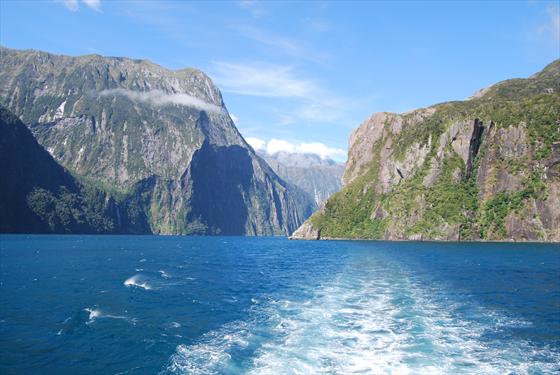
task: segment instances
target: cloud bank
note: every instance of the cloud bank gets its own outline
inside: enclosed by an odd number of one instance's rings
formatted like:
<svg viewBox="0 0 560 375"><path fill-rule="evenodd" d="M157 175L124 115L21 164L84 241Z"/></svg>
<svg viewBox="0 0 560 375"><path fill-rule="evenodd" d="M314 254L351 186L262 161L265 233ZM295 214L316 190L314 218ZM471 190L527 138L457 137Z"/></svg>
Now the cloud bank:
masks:
<svg viewBox="0 0 560 375"><path fill-rule="evenodd" d="M274 138L268 141L263 140L255 137L247 137L246 140L255 150L265 152L271 155L280 152L294 153L313 154L317 155L324 159L331 158L329 159L341 160L346 158L346 153L343 149L331 148L320 142L302 143L292 143L288 141Z"/></svg>
<svg viewBox="0 0 560 375"><path fill-rule="evenodd" d="M193 107L207 112L220 113L225 113L222 107L204 101L198 98L185 94L180 93L178 94L168 94L161 90L141 91L134 91L120 88L116 89L103 90L98 95L102 96L119 95L127 97L134 101L147 102L157 106L169 104L184 105L184 106Z"/></svg>

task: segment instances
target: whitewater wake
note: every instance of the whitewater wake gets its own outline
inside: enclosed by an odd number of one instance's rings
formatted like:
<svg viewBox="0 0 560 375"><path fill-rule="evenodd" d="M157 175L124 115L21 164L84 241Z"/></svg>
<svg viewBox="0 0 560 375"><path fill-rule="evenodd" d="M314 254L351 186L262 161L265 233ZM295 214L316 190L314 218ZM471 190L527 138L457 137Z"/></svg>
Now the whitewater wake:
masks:
<svg viewBox="0 0 560 375"><path fill-rule="evenodd" d="M356 267L313 291L311 298L302 300L256 298L248 319L227 324L215 331L209 332L192 345L179 345L162 373L183 374L247 373L252 374L342 374L357 373L380 374L452 374L473 373L497 374L510 373L523 374L560 371L560 353L522 341L505 341L488 339L489 333L509 327L526 327L530 322L480 307L469 308L468 314L464 314L465 304L448 297L441 288L429 287L395 265L380 262Z"/></svg>

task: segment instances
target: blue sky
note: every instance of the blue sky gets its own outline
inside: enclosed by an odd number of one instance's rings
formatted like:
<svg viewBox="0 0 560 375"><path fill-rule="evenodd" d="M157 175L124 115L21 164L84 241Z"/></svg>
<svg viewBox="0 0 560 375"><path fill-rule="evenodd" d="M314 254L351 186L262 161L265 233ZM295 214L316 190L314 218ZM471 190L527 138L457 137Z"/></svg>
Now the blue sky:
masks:
<svg viewBox="0 0 560 375"><path fill-rule="evenodd" d="M71 0L53 1L0 0L0 44L12 48L30 48L71 55L97 54L149 59L168 68L196 67L210 75L222 91L227 106L242 134L253 143L273 150L310 151L344 161L349 133L374 112L383 111L401 112L447 100L464 99L477 90L504 79L529 76L560 56L560 6L558 1L436 2L403 1L399 2L341 2L309 1L305 2L253 1L220 2Z"/></svg>

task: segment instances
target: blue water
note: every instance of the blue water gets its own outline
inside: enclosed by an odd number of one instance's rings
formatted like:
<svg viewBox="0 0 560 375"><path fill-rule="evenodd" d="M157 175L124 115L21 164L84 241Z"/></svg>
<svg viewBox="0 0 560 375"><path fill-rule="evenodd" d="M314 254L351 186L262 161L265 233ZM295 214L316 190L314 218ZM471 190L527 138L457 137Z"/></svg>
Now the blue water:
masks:
<svg viewBox="0 0 560 375"><path fill-rule="evenodd" d="M0 236L0 374L267 374L462 374L544 374L560 372L560 245L355 242L302 242L273 238L113 236Z"/></svg>

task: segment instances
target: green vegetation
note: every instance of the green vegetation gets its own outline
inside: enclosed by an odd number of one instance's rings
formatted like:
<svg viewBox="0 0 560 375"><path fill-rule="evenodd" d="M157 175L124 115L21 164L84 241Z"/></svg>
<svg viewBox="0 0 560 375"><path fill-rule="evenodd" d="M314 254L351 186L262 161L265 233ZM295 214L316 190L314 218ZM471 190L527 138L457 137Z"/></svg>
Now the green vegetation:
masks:
<svg viewBox="0 0 560 375"><path fill-rule="evenodd" d="M387 221L382 219L371 218L374 206L378 201L378 195L375 191L375 187L371 182L376 181L379 169L379 156L383 143L383 139L376 141L373 153L374 157L368 168L368 172L364 175L360 177L354 182L329 198L325 206L324 214L319 212L312 216L311 220L315 227L322 228L322 237L340 238L344 237L357 238L382 238Z"/></svg>
<svg viewBox="0 0 560 375"><path fill-rule="evenodd" d="M515 192L506 191L498 193L482 204L477 220L480 237L485 239L504 238L506 234L505 220L508 214L513 211L517 213L523 208L529 199L545 199L547 194L547 187L538 173L534 172L531 177L524 182L525 186L523 190Z"/></svg>
<svg viewBox="0 0 560 375"><path fill-rule="evenodd" d="M70 233L91 232L104 233L113 231L114 227L114 223L109 218L105 216L102 207L96 206L93 200L84 199L84 196L71 192L64 187L60 187L59 191L54 192L40 188L36 188L30 192L27 198L28 206L43 222L47 223L50 231L59 233L64 232Z"/></svg>
<svg viewBox="0 0 560 375"><path fill-rule="evenodd" d="M379 140L372 148L373 159L361 175L328 200L323 211L317 213L310 219L313 226L321 231L321 237L350 238L448 238L451 234L463 240L505 238L507 234L505 221L508 214L521 215L533 200L547 200L547 183L542 177L553 150L560 142L560 62L555 62L534 78L507 81L489 89L483 97L461 102L449 102L436 105L434 115L415 123L415 113L402 115L403 127L399 134L392 134L392 159L402 163L413 144L432 145L423 164L385 194L379 193L380 150L388 139ZM430 163L436 155L440 137L454 122L481 119L485 126L481 147L473 162L472 173L468 176L465 163L449 144L444 148L444 155L437 167L438 177L431 186L425 187L424 180L430 171ZM520 191L500 189L485 200L480 200L482 192L497 188L504 173L522 180ZM527 139L502 139L496 136L490 141L488 133L496 134L499 129L507 129L511 126L520 126ZM482 158L486 158L485 168L491 171L479 181L478 174ZM525 141L526 154L517 154L514 144ZM392 124L384 124L388 129Z"/></svg>

